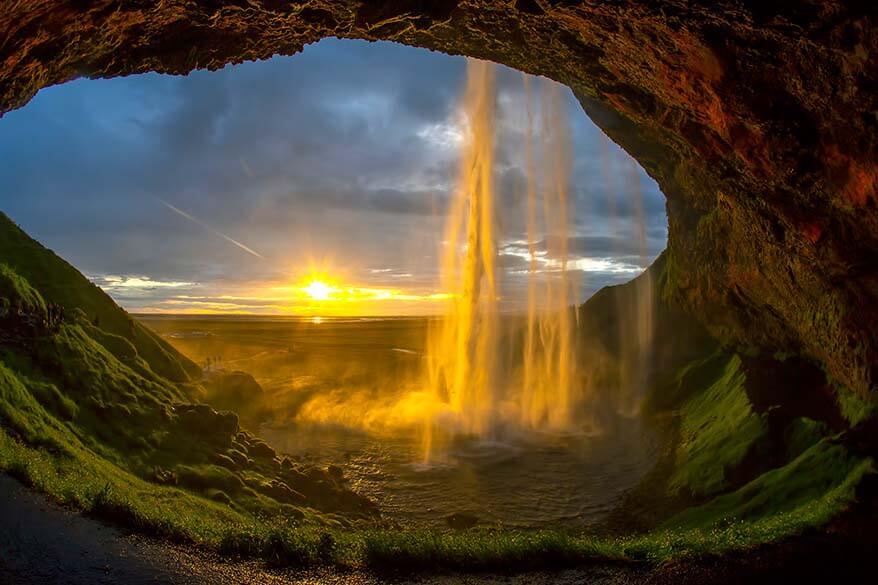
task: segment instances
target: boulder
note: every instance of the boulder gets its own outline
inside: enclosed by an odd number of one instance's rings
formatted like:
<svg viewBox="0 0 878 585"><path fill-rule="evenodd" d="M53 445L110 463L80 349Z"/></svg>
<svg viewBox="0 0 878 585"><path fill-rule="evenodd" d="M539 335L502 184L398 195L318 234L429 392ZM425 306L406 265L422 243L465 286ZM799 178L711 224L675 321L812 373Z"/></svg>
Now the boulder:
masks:
<svg viewBox="0 0 878 585"><path fill-rule="evenodd" d="M185 432L196 435L214 444L222 445L227 447L231 446L233 437L238 430L238 419L236 414L229 412L219 413L208 405L198 404L180 404L175 407L175 411L179 425Z"/></svg>
<svg viewBox="0 0 878 585"><path fill-rule="evenodd" d="M455 512L445 517L445 522L450 528L459 530L472 528L479 523L479 518L474 514L467 512Z"/></svg>

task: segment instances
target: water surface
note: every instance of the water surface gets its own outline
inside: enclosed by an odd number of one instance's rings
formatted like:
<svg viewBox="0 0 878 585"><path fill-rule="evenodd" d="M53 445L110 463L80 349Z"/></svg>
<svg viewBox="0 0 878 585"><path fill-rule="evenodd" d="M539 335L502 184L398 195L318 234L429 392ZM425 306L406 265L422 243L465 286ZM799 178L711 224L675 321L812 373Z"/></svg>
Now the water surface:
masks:
<svg viewBox="0 0 878 585"><path fill-rule="evenodd" d="M653 466L659 447L659 438L637 418L617 417L598 434L553 435L500 427L491 439L456 439L449 442L441 455L425 464L420 430L407 425L411 401L405 398L418 384L428 323L426 319L254 318L161 317L143 319L183 352L204 365L250 372L263 386L272 409L270 420L259 428L259 433L282 453L320 465L339 465L353 488L377 502L383 514L404 526L443 526L452 514L470 515L483 524L525 528L585 528L600 523L620 500Z"/></svg>

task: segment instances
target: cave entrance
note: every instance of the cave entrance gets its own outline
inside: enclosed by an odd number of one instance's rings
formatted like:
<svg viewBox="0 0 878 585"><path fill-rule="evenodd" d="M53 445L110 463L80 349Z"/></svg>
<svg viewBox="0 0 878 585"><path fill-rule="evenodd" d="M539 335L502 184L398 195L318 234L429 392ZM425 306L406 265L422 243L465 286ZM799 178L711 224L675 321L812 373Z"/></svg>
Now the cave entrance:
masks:
<svg viewBox="0 0 878 585"><path fill-rule="evenodd" d="M237 411L282 451L341 467L364 493L388 501L400 518L426 524L439 517L454 522L486 521L527 527L592 523L600 514L576 514L583 507L605 512L654 462L654 438L632 418L646 378L629 375L624 384L638 386L628 400L601 400L598 411L589 411L588 433L561 433L510 440L508 432L472 443L452 438L447 456L424 462L415 454L421 447L408 429L424 409L412 375L423 368L426 333L443 300L438 268L465 130L458 106L465 79L464 59L388 43L323 40L293 58L277 58L179 78L153 74L99 81L78 81L44 91L25 109L8 114L3 121L1 178L18 196L1 201L5 212L85 272L123 306L204 367L205 376L239 370L253 375L265 394L257 404L241 397L242 388L207 400ZM576 307L604 287L622 284L639 275L658 256L668 240L664 195L638 165L579 111L579 103L568 88L555 88L571 142L569 259L578 294L568 301ZM529 265L536 254L548 266L551 230L529 237L524 222L528 176L526 156L527 84L519 72L497 66L494 176L500 226L497 265L503 276L501 312L513 319L526 310ZM528 506L559 486L579 496L570 501ZM549 475L509 499L506 487L545 472ZM546 94L540 93L530 105L539 127ZM502 352L521 342L510 333L503 338ZM441 502L436 510L423 509L424 498ZM634 321L619 335L634 334ZM637 312L637 301L623 309Z"/></svg>

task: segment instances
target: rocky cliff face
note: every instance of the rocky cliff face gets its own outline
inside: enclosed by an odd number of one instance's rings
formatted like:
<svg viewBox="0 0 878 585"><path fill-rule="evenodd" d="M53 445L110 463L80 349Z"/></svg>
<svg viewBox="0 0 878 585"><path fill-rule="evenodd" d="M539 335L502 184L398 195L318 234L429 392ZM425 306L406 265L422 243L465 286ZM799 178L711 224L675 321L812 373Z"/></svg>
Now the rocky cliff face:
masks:
<svg viewBox="0 0 878 585"><path fill-rule="evenodd" d="M564 0L385 1L321 0L166 1L159 3L99 0L23 0L4 4L0 16L0 112L23 106L41 88L80 76L103 77L150 71L176 73L300 51L304 45L327 36L388 40L492 60L570 85L591 117L655 177L668 197L670 294L680 299L723 340L743 346L799 353L822 363L835 379L865 396L874 393L878 379L878 104L878 18L871 0L654 0L569 2Z"/></svg>

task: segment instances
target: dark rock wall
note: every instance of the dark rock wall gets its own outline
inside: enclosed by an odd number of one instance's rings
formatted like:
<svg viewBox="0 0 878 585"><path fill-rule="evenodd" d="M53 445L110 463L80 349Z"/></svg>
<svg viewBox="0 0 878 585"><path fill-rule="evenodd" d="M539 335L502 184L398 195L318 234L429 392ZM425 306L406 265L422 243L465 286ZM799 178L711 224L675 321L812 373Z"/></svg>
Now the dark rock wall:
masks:
<svg viewBox="0 0 878 585"><path fill-rule="evenodd" d="M698 315L724 341L750 347L800 353L821 363L835 379L867 396L878 383L878 71L878 13L873 0L503 0L457 1L255 0L213 1L1 0L0 5L0 112L23 106L40 88L80 76L103 77L150 71L176 73L300 51L304 45L328 36L387 40L494 60L530 73L545 75L570 86L591 116L657 179L668 198L670 293Z"/></svg>

